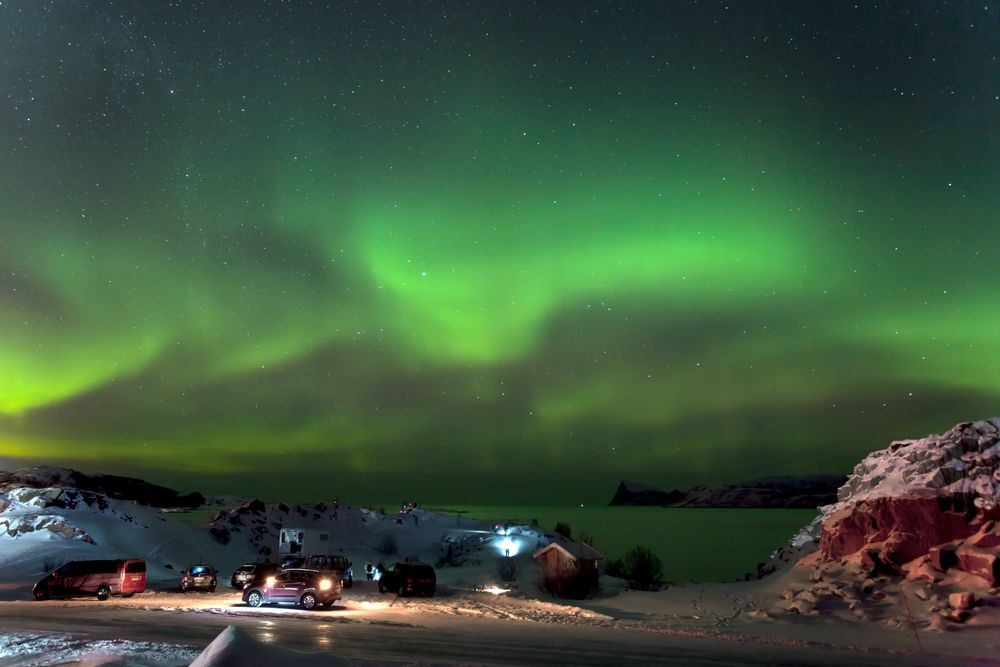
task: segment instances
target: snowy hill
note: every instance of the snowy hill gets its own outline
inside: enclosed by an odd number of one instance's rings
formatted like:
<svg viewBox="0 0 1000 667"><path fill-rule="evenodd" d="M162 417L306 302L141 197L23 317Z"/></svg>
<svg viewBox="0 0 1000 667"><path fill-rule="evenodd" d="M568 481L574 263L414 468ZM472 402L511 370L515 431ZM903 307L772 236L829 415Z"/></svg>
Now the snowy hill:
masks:
<svg viewBox="0 0 1000 667"><path fill-rule="evenodd" d="M49 488L53 487L72 488L98 493L113 499L135 501L141 504L155 507L190 508L200 507L206 499L198 492L183 494L169 488L147 482L137 478L109 475L87 475L76 470L46 466L36 466L15 470L10 472L0 471L0 490L15 487Z"/></svg>
<svg viewBox="0 0 1000 667"><path fill-rule="evenodd" d="M27 597L34 582L56 567L72 559L144 558L147 562L150 587L160 589L175 588L181 569L197 562L207 562L218 568L222 585L238 564L266 559L277 560L280 528L326 531L331 537L327 553L343 554L355 563L355 577L362 577L365 560L388 564L407 558L427 561L438 566L441 579L453 585L473 587L496 580L496 561L503 548L517 554L527 572L531 551L548 543L548 537L526 527L513 528L498 536L491 523L411 508L397 514L382 514L373 510L322 503L312 505L266 504L257 499L218 512L206 523L204 509L194 512L154 507L71 486L17 485L14 481L28 478L20 473L3 475L6 482L0 489L0 597ZM80 479L58 468L30 477L36 484L46 479L75 484Z"/></svg>

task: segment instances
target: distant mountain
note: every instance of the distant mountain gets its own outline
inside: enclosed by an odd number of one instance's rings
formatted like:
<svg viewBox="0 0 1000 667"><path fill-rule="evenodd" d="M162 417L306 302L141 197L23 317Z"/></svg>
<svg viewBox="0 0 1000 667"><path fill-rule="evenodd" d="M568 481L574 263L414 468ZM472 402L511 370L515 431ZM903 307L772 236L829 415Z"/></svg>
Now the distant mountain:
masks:
<svg viewBox="0 0 1000 667"><path fill-rule="evenodd" d="M140 479L113 475L87 475L76 470L44 466L37 466L10 471L0 471L0 491L17 487L44 488L54 487L73 488L100 494L116 500L130 500L142 505L159 508L194 508L202 506L205 502L204 496L197 492L183 494L166 487L150 483Z"/></svg>
<svg viewBox="0 0 1000 667"><path fill-rule="evenodd" d="M732 508L813 508L837 502L837 489L847 481L847 475L820 474L820 475L766 477L735 484L711 485L700 485L692 487L686 491L663 491L654 487L636 482L622 481L609 505Z"/></svg>
<svg viewBox="0 0 1000 667"><path fill-rule="evenodd" d="M647 485L632 481L622 481L619 485L609 505L628 506L664 506L673 505L685 499L685 493L679 490L663 491Z"/></svg>
<svg viewBox="0 0 1000 667"><path fill-rule="evenodd" d="M837 502L837 491L847 480L847 475L819 474L798 477L794 476L776 476L757 479L735 484L713 485L698 485L688 490L683 501L677 506L686 507L707 507L802 508L815 508Z"/></svg>

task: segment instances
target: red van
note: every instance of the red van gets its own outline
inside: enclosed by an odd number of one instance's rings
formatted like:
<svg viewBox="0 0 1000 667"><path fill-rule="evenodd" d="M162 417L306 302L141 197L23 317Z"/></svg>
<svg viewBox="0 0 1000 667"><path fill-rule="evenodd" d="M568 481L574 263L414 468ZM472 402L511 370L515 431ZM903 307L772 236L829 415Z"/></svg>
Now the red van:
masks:
<svg viewBox="0 0 1000 667"><path fill-rule="evenodd" d="M106 600L112 595L130 597L145 590L147 574L146 562L141 559L128 559L126 560L102 560L72 561L63 565L42 579L34 586L33 593L36 599L43 600L52 597L95 596L99 600Z"/></svg>

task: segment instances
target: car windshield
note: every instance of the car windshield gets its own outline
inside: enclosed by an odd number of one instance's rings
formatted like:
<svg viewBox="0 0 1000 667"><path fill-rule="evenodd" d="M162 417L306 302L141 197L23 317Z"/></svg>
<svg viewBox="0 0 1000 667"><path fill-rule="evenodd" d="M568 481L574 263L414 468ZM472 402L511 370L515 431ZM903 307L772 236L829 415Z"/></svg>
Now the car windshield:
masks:
<svg viewBox="0 0 1000 667"><path fill-rule="evenodd" d="M244 573L251 572L255 569L255 565L243 565L243 566L238 567L237 572Z"/></svg>

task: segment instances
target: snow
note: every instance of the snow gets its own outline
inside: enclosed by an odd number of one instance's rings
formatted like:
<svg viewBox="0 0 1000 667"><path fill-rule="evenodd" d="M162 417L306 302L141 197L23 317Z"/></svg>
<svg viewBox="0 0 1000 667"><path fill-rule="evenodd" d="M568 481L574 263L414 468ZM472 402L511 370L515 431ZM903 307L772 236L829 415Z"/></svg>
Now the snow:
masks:
<svg viewBox="0 0 1000 667"><path fill-rule="evenodd" d="M350 661L338 658L327 653L305 653L268 645L251 637L247 632L234 626L229 626L191 663L191 667L269 667L275 665L281 665L285 667L298 667L350 665Z"/></svg>
<svg viewBox="0 0 1000 667"><path fill-rule="evenodd" d="M856 465L851 475L838 492L838 502L821 508L823 518L863 500L909 496L918 497L972 494L995 498L1000 496L1000 416L986 420L959 424L945 433L917 439L894 441L889 447L872 452Z"/></svg>
<svg viewBox="0 0 1000 667"><path fill-rule="evenodd" d="M88 666L155 667L171 667L188 664L198 656L198 650L192 647L169 643L122 640L86 640L63 634L12 633L0 635L0 664L24 667L39 667L76 663Z"/></svg>

